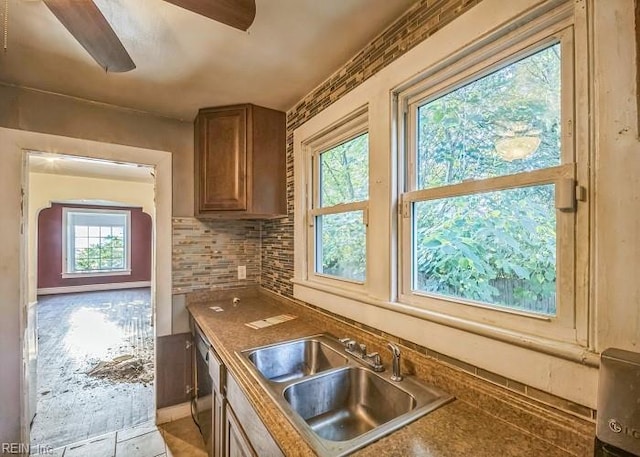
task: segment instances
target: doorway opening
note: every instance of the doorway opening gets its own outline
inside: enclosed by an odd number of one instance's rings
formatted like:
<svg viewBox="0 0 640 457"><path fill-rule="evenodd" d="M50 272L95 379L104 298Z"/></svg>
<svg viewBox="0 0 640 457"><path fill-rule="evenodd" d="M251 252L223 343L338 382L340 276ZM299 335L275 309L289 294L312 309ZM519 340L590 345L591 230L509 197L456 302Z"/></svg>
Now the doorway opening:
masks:
<svg viewBox="0 0 640 457"><path fill-rule="evenodd" d="M30 151L27 156L28 166L28 246L27 250L28 264L29 325L33 328L33 357L29 357L29 409L32 413L30 436L32 445L45 445L55 448L155 420L155 374L154 365L155 317L153 273L155 246L153 232L156 221L154 167L89 158Z"/></svg>

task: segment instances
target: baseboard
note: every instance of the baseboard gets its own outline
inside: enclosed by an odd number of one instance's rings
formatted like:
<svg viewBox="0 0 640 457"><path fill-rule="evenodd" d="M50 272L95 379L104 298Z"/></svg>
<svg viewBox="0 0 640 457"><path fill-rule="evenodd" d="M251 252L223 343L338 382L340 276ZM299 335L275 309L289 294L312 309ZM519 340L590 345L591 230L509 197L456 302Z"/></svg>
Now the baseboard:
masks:
<svg viewBox="0 0 640 457"><path fill-rule="evenodd" d="M191 402L186 402L180 404L162 408L156 411L156 424L161 424L181 419L187 417L191 415Z"/></svg>
<svg viewBox="0 0 640 457"><path fill-rule="evenodd" d="M49 295L56 294L73 293L110 290L135 288L150 287L152 283L149 281L138 281L134 282L126 282L102 284L93 284L74 286L69 286L46 288L37 288L37 295Z"/></svg>

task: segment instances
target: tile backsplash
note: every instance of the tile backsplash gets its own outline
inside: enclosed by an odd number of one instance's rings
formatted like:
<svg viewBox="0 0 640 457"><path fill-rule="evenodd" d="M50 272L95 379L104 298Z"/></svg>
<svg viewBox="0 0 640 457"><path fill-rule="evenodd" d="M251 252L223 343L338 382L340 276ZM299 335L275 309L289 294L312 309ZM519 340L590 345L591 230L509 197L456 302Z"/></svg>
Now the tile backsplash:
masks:
<svg viewBox="0 0 640 457"><path fill-rule="evenodd" d="M213 220L207 221L185 217L174 217L172 221L172 259L173 279L172 290L174 295L206 289L227 288L254 285L260 283L261 267L261 222L253 220ZM239 280L237 270L240 265L246 266L246 279Z"/></svg>

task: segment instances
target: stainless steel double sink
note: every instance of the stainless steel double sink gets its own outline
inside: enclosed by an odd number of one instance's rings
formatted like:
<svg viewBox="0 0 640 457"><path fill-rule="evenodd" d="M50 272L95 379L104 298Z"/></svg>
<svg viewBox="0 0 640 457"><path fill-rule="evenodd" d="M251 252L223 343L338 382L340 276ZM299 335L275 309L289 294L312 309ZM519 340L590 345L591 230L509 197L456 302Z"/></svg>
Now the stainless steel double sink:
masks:
<svg viewBox="0 0 640 457"><path fill-rule="evenodd" d="M453 399L451 395L408 376L399 382L391 381L387 370L380 373L361 365L358 359L346 353L338 340L327 333L245 350L239 353L240 358L318 455L325 456L340 456L347 455L425 415Z"/></svg>

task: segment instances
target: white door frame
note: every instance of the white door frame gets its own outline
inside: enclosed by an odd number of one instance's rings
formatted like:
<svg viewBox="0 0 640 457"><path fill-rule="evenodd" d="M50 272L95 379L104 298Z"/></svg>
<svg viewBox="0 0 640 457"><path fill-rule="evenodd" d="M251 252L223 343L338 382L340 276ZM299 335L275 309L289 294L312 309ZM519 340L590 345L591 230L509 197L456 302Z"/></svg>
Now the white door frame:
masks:
<svg viewBox="0 0 640 457"><path fill-rule="evenodd" d="M0 284L0 297L6 290L8 296L19 296L19 305L12 309L6 305L0 312L19 318L19 340L10 340L5 353L11 358L6 365L0 354L0 364L20 378L8 380L10 387L3 392L7 385L0 383L0 401L11 398L9 393L15 391L15 381L19 382L19 395L7 410L20 410L20 436L23 443L29 443L28 392L25 365L29 349L25 333L28 327L26 311L28 305L27 266L28 233L25 194L28 175L27 153L34 150L82 157L141 164L155 167L155 202L156 210L153 235L155 250L152 272L152 304L155 300L155 337L171 334L171 274L172 154L169 152L17 130L0 128L0 152L6 167L0 167L0 194L7 195L8 207L14 207L12 199L19 198L23 214L14 214L10 211L0 211L0 217L7 216L11 219L7 225L8 239L4 241L19 246L19 256L10 255L6 262L15 265L14 277ZM16 360L14 350L20 354L20 365L12 367ZM21 230L9 232L9 228L19 226Z"/></svg>

